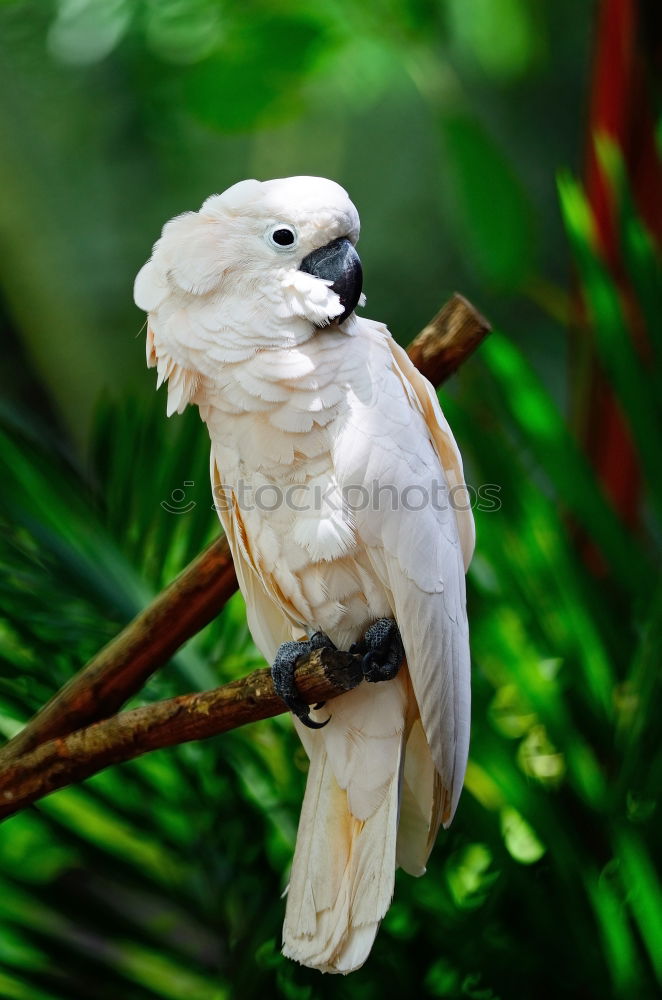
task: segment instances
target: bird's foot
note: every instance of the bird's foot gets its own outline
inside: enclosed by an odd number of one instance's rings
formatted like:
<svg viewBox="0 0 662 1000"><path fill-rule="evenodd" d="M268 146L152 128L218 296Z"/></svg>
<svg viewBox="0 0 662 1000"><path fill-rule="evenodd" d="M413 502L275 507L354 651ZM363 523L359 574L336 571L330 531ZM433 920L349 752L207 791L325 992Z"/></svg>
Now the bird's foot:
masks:
<svg viewBox="0 0 662 1000"><path fill-rule="evenodd" d="M376 682L394 679L397 674L404 656L404 649L396 620L384 618L375 622L367 631L363 639L351 646L349 652L363 654L362 665L364 677L368 682Z"/></svg>
<svg viewBox="0 0 662 1000"><path fill-rule="evenodd" d="M299 641L290 641L281 644L276 654L271 670L275 691L288 707L299 719L303 724L312 729L319 729L326 725L329 720L318 722L310 718L310 707L300 698L295 681L295 669L298 661L303 657L308 655L316 649L325 648L335 649L333 642L323 633L317 632L309 640ZM316 704L315 708L322 707Z"/></svg>

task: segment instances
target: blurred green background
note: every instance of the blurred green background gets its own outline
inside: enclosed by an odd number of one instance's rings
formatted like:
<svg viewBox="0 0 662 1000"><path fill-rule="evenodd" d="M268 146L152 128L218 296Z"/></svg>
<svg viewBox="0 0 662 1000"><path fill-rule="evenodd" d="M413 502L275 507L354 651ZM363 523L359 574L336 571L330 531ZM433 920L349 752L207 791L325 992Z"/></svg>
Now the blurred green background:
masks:
<svg viewBox="0 0 662 1000"><path fill-rule="evenodd" d="M659 736L662 507L661 293L654 210L659 203L659 10L654 2L545 0L330 0L322 6L291 0L4 0L0 5L0 313L3 336L1 427L0 730L7 737L218 532L209 494L206 434L195 412L169 420L144 363L143 317L132 304L132 282L165 220L243 178L316 172L346 186L361 213L367 315L387 322L397 339L406 344L456 288L490 317L497 330L441 395L474 485L497 484L502 507L477 513L478 549L469 576L475 691L471 763L457 819L439 839L425 878L397 877L396 896L366 967L346 979L325 977L287 962L278 954L283 901L305 776L305 760L287 717L132 762L44 800L0 826L0 997L9 1000L220 1000L272 993L286 998L423 996L510 1000L522 998L655 997L662 977L662 891L659 874L662 755ZM138 703L218 683L260 665L239 597L147 685ZM184 482L195 510L178 516L161 507Z"/></svg>

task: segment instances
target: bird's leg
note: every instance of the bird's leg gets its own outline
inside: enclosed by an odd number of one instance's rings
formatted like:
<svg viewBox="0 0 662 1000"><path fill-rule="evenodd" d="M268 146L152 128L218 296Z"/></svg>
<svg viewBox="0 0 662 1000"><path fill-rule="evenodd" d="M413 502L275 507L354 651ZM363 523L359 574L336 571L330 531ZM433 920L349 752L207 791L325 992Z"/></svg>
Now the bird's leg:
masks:
<svg viewBox="0 0 662 1000"><path fill-rule="evenodd" d="M303 657L308 655L316 649L324 647L332 649L336 648L332 641L322 632L317 632L309 640L284 642L280 645L271 668L271 674L276 692L289 708L300 720L303 724L312 729L319 729L328 723L328 719L323 722L314 721L309 717L310 707L300 698L295 681L295 670L297 662Z"/></svg>
<svg viewBox="0 0 662 1000"><path fill-rule="evenodd" d="M350 648L350 652L363 654L362 668L365 679L370 682L390 680L396 676L404 656L404 649L398 626L395 620L384 618L375 622L367 631L364 638Z"/></svg>

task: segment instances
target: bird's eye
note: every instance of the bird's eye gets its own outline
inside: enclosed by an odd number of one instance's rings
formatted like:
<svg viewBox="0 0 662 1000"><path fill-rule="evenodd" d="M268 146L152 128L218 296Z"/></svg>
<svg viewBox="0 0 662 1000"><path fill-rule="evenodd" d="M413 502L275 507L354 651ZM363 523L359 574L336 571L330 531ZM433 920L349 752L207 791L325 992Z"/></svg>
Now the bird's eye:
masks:
<svg viewBox="0 0 662 1000"><path fill-rule="evenodd" d="M281 224L270 230L268 236L270 242L275 246L279 248L292 248L297 242L297 235L295 231L292 227Z"/></svg>

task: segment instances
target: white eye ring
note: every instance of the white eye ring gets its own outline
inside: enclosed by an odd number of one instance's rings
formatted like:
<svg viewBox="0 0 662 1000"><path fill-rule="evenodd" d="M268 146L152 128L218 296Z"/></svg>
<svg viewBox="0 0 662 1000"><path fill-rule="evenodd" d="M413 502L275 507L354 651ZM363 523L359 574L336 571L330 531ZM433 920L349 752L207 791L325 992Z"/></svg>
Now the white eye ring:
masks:
<svg viewBox="0 0 662 1000"><path fill-rule="evenodd" d="M268 241L270 245L279 251L292 251L298 244L298 235L294 227L288 224L279 223L270 227L266 235Z"/></svg>

